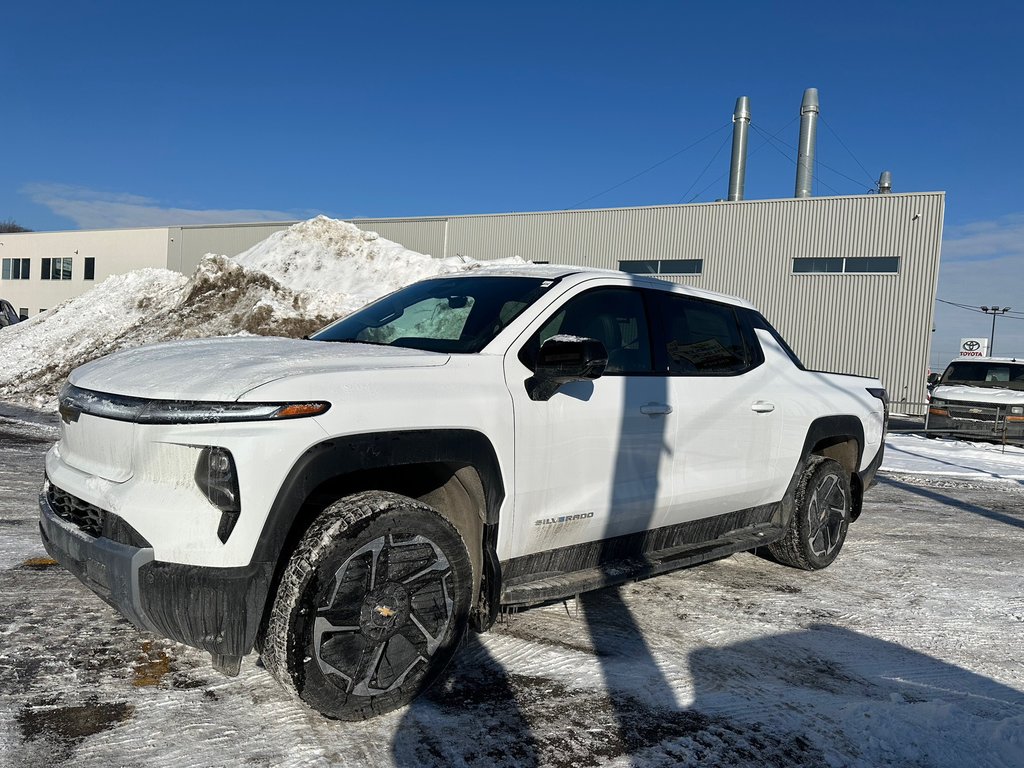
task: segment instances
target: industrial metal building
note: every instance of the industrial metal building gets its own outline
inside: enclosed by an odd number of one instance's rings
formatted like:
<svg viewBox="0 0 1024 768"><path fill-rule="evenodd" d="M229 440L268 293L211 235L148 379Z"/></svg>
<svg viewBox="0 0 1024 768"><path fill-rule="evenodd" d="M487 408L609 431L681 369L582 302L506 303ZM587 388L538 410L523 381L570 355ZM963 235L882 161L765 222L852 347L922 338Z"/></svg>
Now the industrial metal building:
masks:
<svg viewBox="0 0 1024 768"><path fill-rule="evenodd" d="M394 219L359 219L352 222L417 251L439 257L462 255L484 260L516 255L528 260L657 274L665 279L743 297L756 304L779 329L809 367L881 377L894 401L923 402L938 274L944 206L944 192L736 201L650 207ZM30 314L82 293L108 275L144 267L163 267L189 274L206 253L237 254L293 222L11 234L0 235L5 265L0 296ZM12 278L14 260L19 260L18 280ZM92 274L86 279L86 259L91 259Z"/></svg>

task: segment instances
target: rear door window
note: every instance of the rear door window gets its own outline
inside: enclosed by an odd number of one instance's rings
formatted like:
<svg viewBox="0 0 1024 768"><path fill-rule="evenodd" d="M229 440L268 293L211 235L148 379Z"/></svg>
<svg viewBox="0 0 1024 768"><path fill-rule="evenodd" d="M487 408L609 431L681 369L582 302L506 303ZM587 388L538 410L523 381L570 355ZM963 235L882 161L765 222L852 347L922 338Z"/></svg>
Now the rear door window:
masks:
<svg viewBox="0 0 1024 768"><path fill-rule="evenodd" d="M727 375L740 373L754 367L761 361L760 350L751 332L741 321L735 307L678 294L660 293L659 298L659 332L656 347L658 365L672 374L685 375Z"/></svg>

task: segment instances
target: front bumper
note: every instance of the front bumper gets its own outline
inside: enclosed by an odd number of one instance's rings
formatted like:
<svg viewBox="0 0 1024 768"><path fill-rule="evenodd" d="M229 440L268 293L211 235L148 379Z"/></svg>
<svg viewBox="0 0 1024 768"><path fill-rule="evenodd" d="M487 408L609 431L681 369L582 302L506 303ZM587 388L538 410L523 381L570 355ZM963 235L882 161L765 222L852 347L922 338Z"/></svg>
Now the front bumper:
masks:
<svg viewBox="0 0 1024 768"><path fill-rule="evenodd" d="M215 568L164 562L155 559L153 547L125 544L102 535L94 535L57 513L48 494L43 492L40 496L40 532L45 549L54 559L139 628L210 652L216 656L243 656L252 650L266 602L272 570L271 563L257 563L237 568Z"/></svg>
<svg viewBox="0 0 1024 768"><path fill-rule="evenodd" d="M940 415L929 413L925 426L926 434L934 434L939 436L990 441L1021 443L1024 439L1024 422L1009 419L996 408L986 409L975 407L976 411L986 411L973 419L961 414L968 412L968 407L955 409L955 415Z"/></svg>

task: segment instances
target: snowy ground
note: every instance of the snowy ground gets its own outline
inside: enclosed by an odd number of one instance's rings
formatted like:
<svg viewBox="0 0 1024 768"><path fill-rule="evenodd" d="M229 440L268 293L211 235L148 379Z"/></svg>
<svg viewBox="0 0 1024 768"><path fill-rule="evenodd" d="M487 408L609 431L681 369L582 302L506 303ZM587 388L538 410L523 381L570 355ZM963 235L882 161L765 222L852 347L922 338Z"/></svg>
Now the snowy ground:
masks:
<svg viewBox="0 0 1024 768"><path fill-rule="evenodd" d="M797 572L747 554L512 616L486 635L471 638L443 683L405 710L358 725L327 721L297 706L250 655L237 678L220 677L200 652L136 631L61 568L48 564L37 535L35 502L43 454L55 433L50 415L0 404L0 766L431 766L882 766L1024 766L1024 454L898 436L890 439L886 469L836 564L821 573Z"/></svg>

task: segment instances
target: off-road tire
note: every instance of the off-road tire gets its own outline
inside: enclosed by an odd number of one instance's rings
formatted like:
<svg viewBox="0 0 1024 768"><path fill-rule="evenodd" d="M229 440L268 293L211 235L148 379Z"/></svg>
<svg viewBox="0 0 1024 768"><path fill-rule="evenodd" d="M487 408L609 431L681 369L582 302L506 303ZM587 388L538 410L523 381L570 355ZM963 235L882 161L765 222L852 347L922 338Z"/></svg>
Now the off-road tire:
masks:
<svg viewBox="0 0 1024 768"><path fill-rule="evenodd" d="M820 456L810 456L795 493L794 511L785 537L767 547L771 557L780 563L805 570L817 570L829 566L838 555L845 540L851 517L851 489L849 474L837 461Z"/></svg>
<svg viewBox="0 0 1024 768"><path fill-rule="evenodd" d="M472 593L471 563L461 534L434 509L418 501L391 492L369 491L341 498L322 511L298 545L283 573L263 640L262 657L266 668L305 704L331 718L359 721L404 706L430 685L450 662L465 634Z"/></svg>

